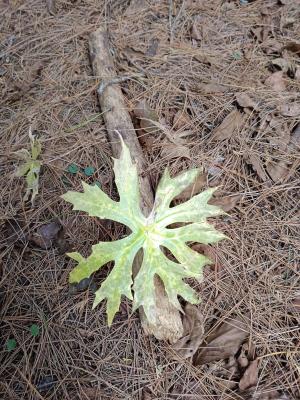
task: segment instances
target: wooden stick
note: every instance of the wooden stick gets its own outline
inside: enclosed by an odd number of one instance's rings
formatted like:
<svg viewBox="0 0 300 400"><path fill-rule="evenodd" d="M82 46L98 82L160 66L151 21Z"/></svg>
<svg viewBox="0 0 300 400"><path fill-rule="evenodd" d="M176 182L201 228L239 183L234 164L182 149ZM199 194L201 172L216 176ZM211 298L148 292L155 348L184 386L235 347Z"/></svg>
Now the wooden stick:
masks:
<svg viewBox="0 0 300 400"><path fill-rule="evenodd" d="M149 214L153 205L154 197L149 178L145 173L146 169L146 162L133 125L124 100L122 92L118 83L124 80L124 77L118 77L114 65L107 32L100 29L90 34L89 41L90 57L94 74L100 81L98 92L98 97L103 116L106 126L108 138L111 144L113 156L118 159L121 147L117 131L121 135L124 141L129 148L132 157L137 166L139 175L141 196L141 208L145 215ZM169 302L162 283L157 276L155 280L156 304L155 315L156 313L156 324L150 324L146 319L144 312L140 309L141 322L146 334L152 334L159 339L167 340L173 343L182 336L183 332L182 322L179 311L172 305ZM139 253L134 263L134 274L135 276L141 266L142 256L143 254Z"/></svg>

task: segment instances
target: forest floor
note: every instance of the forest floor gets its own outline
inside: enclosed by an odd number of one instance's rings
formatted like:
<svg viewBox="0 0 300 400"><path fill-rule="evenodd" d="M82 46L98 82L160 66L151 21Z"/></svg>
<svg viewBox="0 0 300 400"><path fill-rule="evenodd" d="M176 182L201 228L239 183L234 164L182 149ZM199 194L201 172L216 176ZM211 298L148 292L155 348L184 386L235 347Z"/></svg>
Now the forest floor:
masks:
<svg viewBox="0 0 300 400"><path fill-rule="evenodd" d="M50 399L67 400L134 399L235 399L281 400L300 399L300 267L299 263L300 145L300 0L232 1L228 0L138 1L55 0L3 0L0 10L1 163L0 276L1 281L0 398L5 400ZM194 166L203 168L194 191L218 185L215 201L229 213L215 220L215 225L230 238L212 246L199 246L198 250L213 258L213 265L205 268L203 283L190 282L203 299L200 305L190 309L190 331L184 343L196 355L192 358L178 347L144 335L137 313L131 313L131 301L124 300L112 326L107 328L104 303L92 311L93 293L107 274L108 268L80 287L69 288L68 276L75 263L64 253L75 249L86 255L98 240L114 240L124 234L124 228L110 221L102 221L74 211L60 196L70 189L81 191L81 181L100 184L105 193L115 197L111 152L96 94L99 81L93 74L89 59L88 35L100 27L108 30L118 75L130 78L120 84L147 160L147 173L154 189L167 164L173 175ZM30 149L29 131L37 137L42 145L39 190L33 205L23 199L26 189L25 177L16 177L15 170L20 163L14 153L21 149ZM153 126L140 119L141 104L144 118L157 121ZM185 192L178 201L188 199L192 192Z"/></svg>

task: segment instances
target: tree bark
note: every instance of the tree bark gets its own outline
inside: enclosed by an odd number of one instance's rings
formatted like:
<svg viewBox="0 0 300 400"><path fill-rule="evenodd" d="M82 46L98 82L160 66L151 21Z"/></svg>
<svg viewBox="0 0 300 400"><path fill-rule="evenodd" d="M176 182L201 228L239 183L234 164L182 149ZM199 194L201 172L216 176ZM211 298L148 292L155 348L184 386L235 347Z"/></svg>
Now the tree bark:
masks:
<svg viewBox="0 0 300 400"><path fill-rule="evenodd" d="M121 136L129 149L132 157L137 166L140 181L141 203L142 212L147 216L150 212L154 201L154 197L149 178L145 173L146 169L146 162L128 111L118 82L122 81L117 75L111 54L111 50L107 32L100 29L90 34L89 40L90 58L94 74L99 79L100 83L98 91L98 97L106 127L108 138L111 144L113 156L118 159L121 147L118 132ZM154 311L156 315L156 321L154 325L148 322L142 309L139 309L142 325L146 334L153 334L156 338L173 342L177 341L183 335L183 330L182 323L179 311L170 303L164 289L163 284L159 278L155 276L156 307ZM135 259L133 269L135 276L141 266L142 256L141 251Z"/></svg>

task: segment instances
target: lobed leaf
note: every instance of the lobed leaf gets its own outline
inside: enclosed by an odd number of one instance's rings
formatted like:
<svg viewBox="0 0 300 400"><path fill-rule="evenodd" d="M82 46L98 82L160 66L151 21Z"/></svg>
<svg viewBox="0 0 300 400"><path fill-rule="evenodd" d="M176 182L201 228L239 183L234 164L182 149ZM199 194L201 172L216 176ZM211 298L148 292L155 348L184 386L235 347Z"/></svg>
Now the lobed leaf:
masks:
<svg viewBox="0 0 300 400"><path fill-rule="evenodd" d="M155 300L155 274L161 278L170 301L176 308L181 309L178 296L191 303L198 303L199 299L194 290L183 280L190 277L201 279L203 266L210 263L209 259L191 249L188 244L193 242L206 243L214 243L226 237L205 221L207 218L224 213L219 207L207 204L215 189L209 189L195 196L186 202L173 207L170 206L173 199L194 182L200 170L194 168L171 179L168 170L165 171L157 189L154 207L150 215L146 219L140 208L140 197L137 170L131 159L129 151L122 140L122 150L120 158L114 161L115 180L120 198L119 202L112 200L97 186L91 186L83 183L83 193L69 191L61 197L73 204L74 210L85 211L91 216L113 220L124 224L130 228L132 233L124 239L111 242L101 242L93 246L91 255L85 259L78 253L69 253L70 257L76 260L78 264L70 274L70 282L78 282L88 277L109 262L114 262L114 267L99 289L96 293L93 308L97 306L102 300L107 299L107 307L108 323L111 324L114 317L119 308L122 296L132 299L134 309L142 306L149 321L153 323L157 320ZM133 283L132 281L132 263L139 249L143 249L143 259L141 267ZM171 252L175 259L174 262L164 254L163 247ZM172 230L169 226L175 223L183 223L188 224Z"/></svg>

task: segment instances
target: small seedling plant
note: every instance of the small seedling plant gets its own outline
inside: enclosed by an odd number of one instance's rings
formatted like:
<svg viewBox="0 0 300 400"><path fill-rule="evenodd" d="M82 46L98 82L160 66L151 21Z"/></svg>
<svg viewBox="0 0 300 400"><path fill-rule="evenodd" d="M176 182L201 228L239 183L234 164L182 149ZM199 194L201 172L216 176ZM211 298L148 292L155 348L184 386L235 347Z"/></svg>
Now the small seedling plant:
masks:
<svg viewBox="0 0 300 400"><path fill-rule="evenodd" d="M41 144L39 140L33 135L31 129L29 131L29 136L31 148L30 152L26 149L22 149L14 153L23 162L17 169L15 173L16 178L26 176L26 192L23 200L27 201L31 195L31 203L33 204L39 188L39 176L41 168L41 162L38 158L41 152Z"/></svg>
<svg viewBox="0 0 300 400"><path fill-rule="evenodd" d="M123 224L130 228L131 232L128 236L119 240L108 242L100 242L92 246L91 255L85 258L77 252L69 253L69 257L77 261L78 265L71 271L69 279L70 283L77 283L84 279L89 277L107 263L114 261L114 267L95 294L93 309L103 300L107 300L107 316L109 326L119 308L122 295L133 301L133 311L142 306L149 322L154 323L156 319L155 310L155 296L154 275L159 276L163 283L170 302L181 311L178 295L193 304L199 303L199 299L195 292L183 279L190 278L201 279L203 266L211 262L208 258L192 249L189 244L195 243L211 244L226 237L207 222L207 218L220 215L224 212L219 207L207 204L215 189L208 189L196 195L186 202L175 206L171 206L172 200L193 183L199 173L199 169L191 169L171 179L167 168L158 184L153 209L147 217L141 211L138 173L136 166L132 161L128 147L122 142L122 151L119 159L114 159L115 182L118 190L120 201L114 201L109 197L96 185L89 185L83 182L84 193L69 191L61 197L73 204L73 209L87 212L89 216L113 220ZM132 265L135 257L141 248L143 252L143 262L133 282ZM174 260L167 256L167 252L173 255Z"/></svg>

